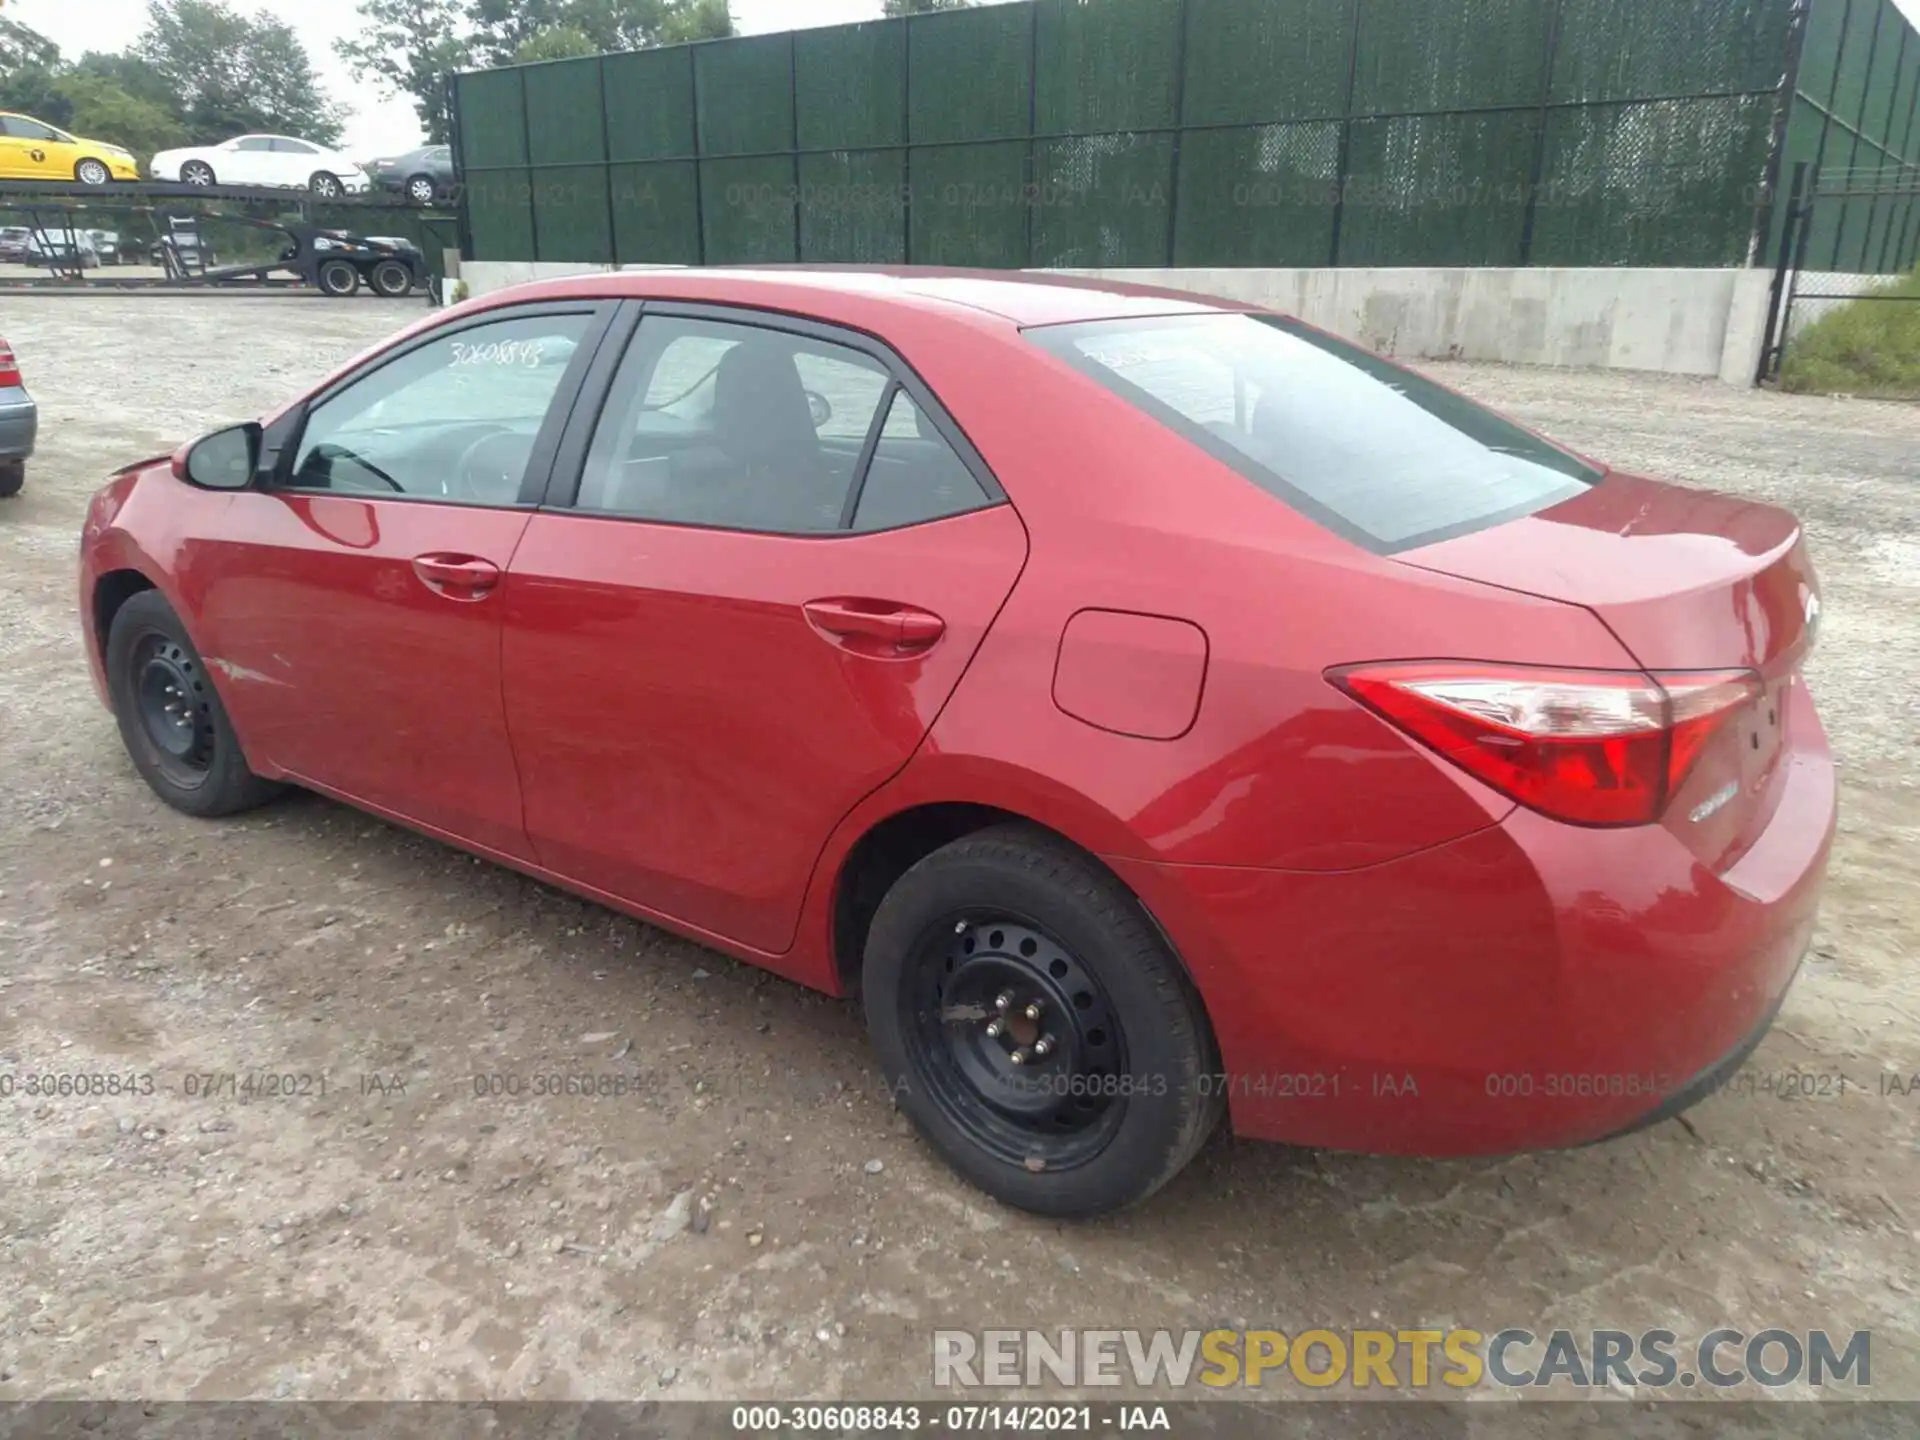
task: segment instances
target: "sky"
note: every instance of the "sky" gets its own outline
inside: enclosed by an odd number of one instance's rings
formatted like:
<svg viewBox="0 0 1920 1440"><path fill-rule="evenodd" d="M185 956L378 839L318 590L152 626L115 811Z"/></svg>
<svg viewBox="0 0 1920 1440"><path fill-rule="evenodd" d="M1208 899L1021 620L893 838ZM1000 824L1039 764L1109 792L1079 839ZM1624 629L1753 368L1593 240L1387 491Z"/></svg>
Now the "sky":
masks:
<svg viewBox="0 0 1920 1440"><path fill-rule="evenodd" d="M352 0L234 0L237 9L270 12L290 22L305 42L330 92L352 112L346 127L344 149L359 158L402 151L419 142L420 130L409 99L386 98L342 63L334 51L332 42L356 29L356 8ZM146 0L3 0L8 15L50 37L71 57L90 49L116 50L130 43L142 27ZM879 14L882 0L730 0L738 31L751 34L872 19ZM1920 0L1895 0L1916 26L1920 26Z"/></svg>

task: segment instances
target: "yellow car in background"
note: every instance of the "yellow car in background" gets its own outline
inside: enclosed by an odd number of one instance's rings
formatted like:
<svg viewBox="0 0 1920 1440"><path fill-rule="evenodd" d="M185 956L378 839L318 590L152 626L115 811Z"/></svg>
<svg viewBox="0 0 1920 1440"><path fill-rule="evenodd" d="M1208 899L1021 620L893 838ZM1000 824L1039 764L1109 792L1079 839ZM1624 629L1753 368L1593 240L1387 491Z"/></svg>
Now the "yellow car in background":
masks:
<svg viewBox="0 0 1920 1440"><path fill-rule="evenodd" d="M0 110L0 179L29 180L104 185L116 180L134 181L139 178L137 162L125 148L102 141L77 137L30 116Z"/></svg>

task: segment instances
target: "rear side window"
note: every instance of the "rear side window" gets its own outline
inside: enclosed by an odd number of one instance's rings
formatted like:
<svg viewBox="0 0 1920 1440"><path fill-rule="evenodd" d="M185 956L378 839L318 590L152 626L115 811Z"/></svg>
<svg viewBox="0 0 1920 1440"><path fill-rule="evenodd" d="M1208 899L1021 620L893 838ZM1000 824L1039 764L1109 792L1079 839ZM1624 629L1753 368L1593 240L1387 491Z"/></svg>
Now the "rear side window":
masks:
<svg viewBox="0 0 1920 1440"><path fill-rule="evenodd" d="M1393 552L1491 526L1566 500L1601 479L1599 470L1465 398L1361 349L1280 317L1221 314L1126 320L1030 329L1027 336L1325 527L1377 552Z"/></svg>
<svg viewBox="0 0 1920 1440"><path fill-rule="evenodd" d="M808 335L756 325L667 315L645 318L613 382L584 464L576 505L581 510L676 524L794 535L896 528L977 508L989 498L950 445L882 363L860 350Z"/></svg>

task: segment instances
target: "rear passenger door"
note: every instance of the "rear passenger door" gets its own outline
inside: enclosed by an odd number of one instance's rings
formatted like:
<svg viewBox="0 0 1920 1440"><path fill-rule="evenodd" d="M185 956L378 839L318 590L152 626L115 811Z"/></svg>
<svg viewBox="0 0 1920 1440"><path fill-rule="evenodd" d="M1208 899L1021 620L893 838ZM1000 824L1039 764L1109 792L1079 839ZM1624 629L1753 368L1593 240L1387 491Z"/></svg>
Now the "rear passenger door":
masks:
<svg viewBox="0 0 1920 1440"><path fill-rule="evenodd" d="M530 521L504 583L504 693L531 841L545 866L627 903L770 955L791 945L810 872L834 824L906 763L957 683L1025 562L1026 533L958 427L898 358L869 338L802 321L713 307L650 306L623 354L609 344L562 447L548 506Z"/></svg>

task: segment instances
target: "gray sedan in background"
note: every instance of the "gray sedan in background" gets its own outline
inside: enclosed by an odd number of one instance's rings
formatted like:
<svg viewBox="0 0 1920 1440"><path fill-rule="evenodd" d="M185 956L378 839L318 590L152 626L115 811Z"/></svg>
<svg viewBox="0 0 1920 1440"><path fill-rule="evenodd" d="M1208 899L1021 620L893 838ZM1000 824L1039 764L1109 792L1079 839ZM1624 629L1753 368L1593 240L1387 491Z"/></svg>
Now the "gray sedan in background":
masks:
<svg viewBox="0 0 1920 1440"><path fill-rule="evenodd" d="M25 462L33 452L37 429L37 408L32 398L25 389L14 353L4 338L0 338L0 498L15 495L24 484Z"/></svg>
<svg viewBox="0 0 1920 1440"><path fill-rule="evenodd" d="M401 155L376 159L366 167L375 184L385 190L402 193L415 204L428 205L451 194L455 182L450 146L438 145L419 148Z"/></svg>

